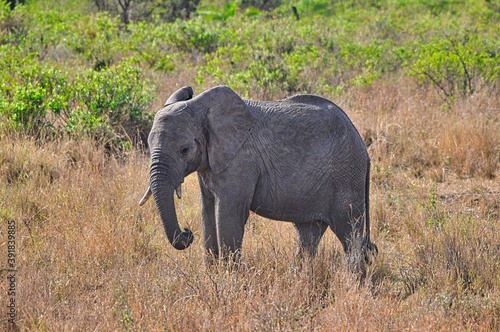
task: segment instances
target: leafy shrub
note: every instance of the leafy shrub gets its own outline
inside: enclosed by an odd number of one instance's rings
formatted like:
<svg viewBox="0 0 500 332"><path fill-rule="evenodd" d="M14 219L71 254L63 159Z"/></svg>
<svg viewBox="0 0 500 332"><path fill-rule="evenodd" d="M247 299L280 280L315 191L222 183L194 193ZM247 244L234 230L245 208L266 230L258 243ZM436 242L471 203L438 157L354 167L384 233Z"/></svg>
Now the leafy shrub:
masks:
<svg viewBox="0 0 500 332"><path fill-rule="evenodd" d="M147 0L95 0L93 1L99 11L105 11L109 12L114 16L120 16L121 23L128 24L132 21L137 21L146 20L153 16L159 16L163 20L170 21L174 21L178 18L183 19L189 19L191 14L195 12L200 0L169 0L165 1Z"/></svg>
<svg viewBox="0 0 500 332"><path fill-rule="evenodd" d="M498 44L487 40L480 40L477 35L468 31L463 35L434 39L428 43L418 45L409 68L412 74L416 76L424 83L433 85L447 103L453 102L456 97L466 97L486 88L489 92L497 91L500 77L500 56L498 52Z"/></svg>
<svg viewBox="0 0 500 332"><path fill-rule="evenodd" d="M256 17L260 14L261 10L268 10L276 8L280 4L281 0L266 0L262 1L246 0L240 0L238 1L226 2L222 5L213 4L215 5L205 6L196 11L198 15L204 18L208 21L225 21L239 14L248 17Z"/></svg>
<svg viewBox="0 0 500 332"><path fill-rule="evenodd" d="M187 21L178 21L173 24L169 32L168 39L182 52L199 52L203 54L212 52L217 48L219 37L218 25L207 25L204 21L199 18Z"/></svg>
<svg viewBox="0 0 500 332"><path fill-rule="evenodd" d="M330 1L326 0L302 0L297 3L297 9L299 13L311 13L323 15L329 15L333 14L334 8L334 3Z"/></svg>
<svg viewBox="0 0 500 332"><path fill-rule="evenodd" d="M88 70L76 78L73 88L75 103L75 107L67 121L66 130L71 133L77 133L85 132L91 134L106 132L112 138L120 134L130 135L142 131L144 127L148 125L149 119L147 112L153 99L153 90L149 81L141 79L141 68L128 62L122 62L115 66L108 67L100 71Z"/></svg>
<svg viewBox="0 0 500 332"><path fill-rule="evenodd" d="M235 16L236 13L239 9L237 2L230 2L226 3L220 8L212 6L203 8L197 11L197 14L201 16L210 21L224 21L231 17Z"/></svg>
<svg viewBox="0 0 500 332"><path fill-rule="evenodd" d="M281 5L282 1L283 0L239 0L240 6L245 9L252 8L252 7L261 10L272 10L276 8Z"/></svg>
<svg viewBox="0 0 500 332"><path fill-rule="evenodd" d="M337 22L324 17L306 17L298 21L290 17L274 21L263 18L249 19L239 17L227 21L225 29L220 29L219 48L205 57L205 63L199 67L197 79L199 83L210 82L228 84L244 94L254 91L263 98L282 93L289 94L301 92L323 92L340 91L347 86L357 86L369 84L382 76L396 72L401 68L401 62L392 50L397 48L392 40L374 41L357 41L349 37L351 31L344 26L340 26ZM287 26L287 34L271 33L271 31L279 31ZM237 28L243 24L245 28Z"/></svg>
<svg viewBox="0 0 500 332"><path fill-rule="evenodd" d="M14 48L3 45L0 49L0 58L4 64L3 70L0 71L2 80L0 94L2 107L0 111L5 118L12 123L13 129L26 131L34 134L38 134L54 124L59 117L69 113L70 86L67 81L67 76L52 66L38 63L35 58L36 54L23 59L20 52Z"/></svg>
<svg viewBox="0 0 500 332"><path fill-rule="evenodd" d="M154 90L149 82L143 79L140 67L129 62L124 61L115 66L106 67L99 71L88 69L73 76L63 72L54 66L38 63L34 56L21 59L14 49L3 46L0 50L0 56L6 65L0 73L3 80L1 84L0 97L1 114L11 125L11 129L37 136L51 132L66 133L78 136L83 134L118 142L126 137L138 140L137 134L142 132L150 122L147 112L154 96Z"/></svg>

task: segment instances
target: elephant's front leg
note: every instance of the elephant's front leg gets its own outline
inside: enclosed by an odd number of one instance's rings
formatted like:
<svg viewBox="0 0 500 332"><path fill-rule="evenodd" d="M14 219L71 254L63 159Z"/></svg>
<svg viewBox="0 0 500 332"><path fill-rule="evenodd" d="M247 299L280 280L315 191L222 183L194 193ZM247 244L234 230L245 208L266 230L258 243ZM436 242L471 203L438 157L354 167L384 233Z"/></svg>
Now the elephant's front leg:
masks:
<svg viewBox="0 0 500 332"><path fill-rule="evenodd" d="M219 253L219 246L218 246L216 221L215 212L215 199L212 193L205 186L201 178L199 178L202 200L202 222L203 234L204 246L206 250L206 263L210 265L216 260L218 259Z"/></svg>
<svg viewBox="0 0 500 332"><path fill-rule="evenodd" d="M219 257L224 259L225 261L232 260L239 263L244 232L244 227L249 215L250 199L233 195L223 195L216 198L215 207L216 216L217 238L219 250Z"/></svg>

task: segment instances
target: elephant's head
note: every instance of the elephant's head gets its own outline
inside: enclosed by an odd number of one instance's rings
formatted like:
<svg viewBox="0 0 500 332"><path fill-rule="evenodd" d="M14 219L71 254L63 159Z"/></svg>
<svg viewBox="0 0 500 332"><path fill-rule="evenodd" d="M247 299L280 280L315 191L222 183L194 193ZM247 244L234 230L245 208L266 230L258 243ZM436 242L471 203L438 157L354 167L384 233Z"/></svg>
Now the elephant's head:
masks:
<svg viewBox="0 0 500 332"><path fill-rule="evenodd" d="M174 190L181 198L181 185L187 175L195 171L210 171L217 174L223 171L230 163L248 136L253 125L254 119L243 100L230 88L223 86L219 86L204 92L193 99L193 91L191 87L184 87L175 92L167 101L162 109L157 112L148 140L151 155L150 176L150 183L149 187L139 204L143 205L152 194L154 198L167 236L171 244L177 249L182 250L188 247L193 241L193 234L187 227L182 231L179 227L174 206L173 196Z"/></svg>

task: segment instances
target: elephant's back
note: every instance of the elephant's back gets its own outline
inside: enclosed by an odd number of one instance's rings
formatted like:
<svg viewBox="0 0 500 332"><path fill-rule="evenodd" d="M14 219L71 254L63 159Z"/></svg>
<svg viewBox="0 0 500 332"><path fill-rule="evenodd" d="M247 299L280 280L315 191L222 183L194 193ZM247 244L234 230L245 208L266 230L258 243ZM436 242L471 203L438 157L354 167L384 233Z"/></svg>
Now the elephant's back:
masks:
<svg viewBox="0 0 500 332"><path fill-rule="evenodd" d="M345 161L354 160L361 164L369 158L363 141L353 124L347 116L338 106L324 98L312 95L298 95L283 100L272 102L251 102L249 105L257 121L253 129L251 141L260 154L265 155L275 164L279 164L282 160L297 166L305 164L320 165L334 164L340 159Z"/></svg>
<svg viewBox="0 0 500 332"><path fill-rule="evenodd" d="M299 94L297 95L291 96L281 100L279 102L291 104L301 104L312 105L320 107L328 108L329 106L333 106L337 108L339 108L338 106L331 101L325 98L316 95L310 94Z"/></svg>
<svg viewBox="0 0 500 332"><path fill-rule="evenodd" d="M287 108L299 110L306 110L312 117L314 112L316 116L319 115L320 120L330 122L330 125L338 125L340 122L352 126L353 131L357 131L352 122L347 115L338 105L327 99L316 95L308 94L302 94L298 95L295 95L279 101Z"/></svg>
<svg viewBox="0 0 500 332"><path fill-rule="evenodd" d="M316 119L319 127L326 126L336 138L342 137L361 147L364 151L365 146L361 137L358 131L349 117L340 107L331 101L320 96L309 94L300 94L279 101L284 105L284 108L289 108L303 113L304 117Z"/></svg>
<svg viewBox="0 0 500 332"><path fill-rule="evenodd" d="M338 106L332 102L326 99L315 95L304 94L294 96L278 101L246 101L248 106L252 111L261 129L273 132L277 139L294 136L300 140L307 139L312 139L318 142L325 140L335 140L340 143L344 140L348 141L352 144L365 146L362 139L354 125L344 111Z"/></svg>

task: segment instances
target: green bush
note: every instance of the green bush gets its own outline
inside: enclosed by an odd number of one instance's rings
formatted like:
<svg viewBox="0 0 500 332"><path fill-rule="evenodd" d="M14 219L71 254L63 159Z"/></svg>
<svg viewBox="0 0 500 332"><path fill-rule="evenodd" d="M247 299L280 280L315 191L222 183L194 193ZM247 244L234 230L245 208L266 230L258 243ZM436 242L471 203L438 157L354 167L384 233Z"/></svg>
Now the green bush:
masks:
<svg viewBox="0 0 500 332"><path fill-rule="evenodd" d="M350 39L351 30L326 17L307 17L299 21L289 17L274 21L262 18L248 20L240 17L226 21L226 29L221 29L218 48L210 54L205 56L205 63L199 66L197 79L200 84L207 82L228 84L242 93L248 95L250 91L257 91L265 97L282 93L291 94L301 92L321 92L341 91L345 88L369 84L385 75L389 75L401 69L402 63L393 51L397 47L392 40L372 41L373 40L361 41ZM283 26L287 27L288 34L284 36L270 31L279 31Z"/></svg>
<svg viewBox="0 0 500 332"><path fill-rule="evenodd" d="M14 130L22 130L36 134L53 126L58 120L69 112L71 90L67 80L67 76L57 69L49 65L39 63L36 59L36 53L24 58L18 49L5 45L0 48L0 60L5 64L0 71L2 80L0 93L1 103L1 113L12 125Z"/></svg>
<svg viewBox="0 0 500 332"><path fill-rule="evenodd" d="M219 36L218 25L214 24L207 24L199 18L187 21L178 21L172 24L171 28L169 30L169 34L166 36L170 41L179 51L187 53L199 52L203 54L212 52L218 47Z"/></svg>
<svg viewBox="0 0 500 332"><path fill-rule="evenodd" d="M423 84L432 84L445 101L450 104L458 97L464 98L485 89L490 93L498 91L500 76L500 55L498 51L500 45L498 41L480 40L476 34L467 31L462 35L434 39L430 42L425 44L418 44L409 67L412 74L417 76Z"/></svg>
<svg viewBox="0 0 500 332"><path fill-rule="evenodd" d="M74 108L67 122L66 130L71 133L79 133L84 132L90 134L105 131L112 137L122 134L128 134L140 131L151 120L147 114L154 95L154 89L148 80L144 80L141 75L143 71L137 66L128 62L122 62L117 65L105 68L100 71L89 69L76 78L73 87Z"/></svg>
<svg viewBox="0 0 500 332"><path fill-rule="evenodd" d="M143 78L142 71L138 66L126 61L121 62L117 65L103 68L99 71L89 69L75 73L65 73L53 66L39 63L35 54L23 59L15 49L3 46L0 50L0 58L6 64L0 72L2 81L0 90L1 106L0 114L9 122L12 130L22 131L35 136L56 132L79 136L83 134L116 141L129 137L135 139L133 135L147 127L150 121L148 113L155 92L151 83Z"/></svg>

